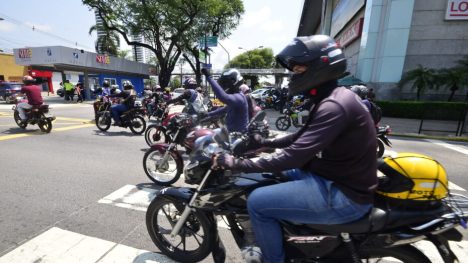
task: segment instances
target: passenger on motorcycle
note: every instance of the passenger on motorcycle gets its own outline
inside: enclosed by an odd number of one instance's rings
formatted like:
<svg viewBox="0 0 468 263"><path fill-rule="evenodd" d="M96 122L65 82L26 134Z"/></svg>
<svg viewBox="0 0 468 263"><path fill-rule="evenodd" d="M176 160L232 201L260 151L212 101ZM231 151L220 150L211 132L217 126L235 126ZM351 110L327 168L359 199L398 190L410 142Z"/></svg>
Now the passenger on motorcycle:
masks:
<svg viewBox="0 0 468 263"><path fill-rule="evenodd" d="M240 87L240 91L245 95L247 99L249 116L249 121L250 121L252 117L256 115L261 109L257 104L255 101L255 99L250 95L251 91L251 89L246 84L242 84Z"/></svg>
<svg viewBox="0 0 468 263"><path fill-rule="evenodd" d="M251 193L248 199L248 210L258 246L260 247L266 262L284 262L284 253L281 229L278 220L285 220L299 223L322 224L341 224L357 220L369 212L373 204L374 192L377 185L375 148L376 150L375 129L371 117L355 94L343 87L337 87L337 80L346 70L346 61L343 52L331 37L322 35L316 35L305 37L297 37L276 56L277 61L284 67L293 72L289 85L289 95L304 94L312 99L315 105L310 110L308 121L298 132L274 140L263 140L258 137L258 145L282 149L278 154L261 158L256 161L245 159L235 159L232 155L223 154L216 157L216 164L222 168L245 172L283 172L291 180L279 184L258 188Z"/></svg>
<svg viewBox="0 0 468 263"><path fill-rule="evenodd" d="M183 102L181 101L185 100L188 102L187 109L187 113L190 114L201 114L206 113L206 109L204 104L203 103L203 95L196 91L197 86L196 82L192 83L188 83L186 86L186 89L183 94L182 94L176 98L166 101L167 105L179 102Z"/></svg>
<svg viewBox="0 0 468 263"><path fill-rule="evenodd" d="M225 114L226 114L225 124L229 132L245 132L247 129L247 125L249 121L249 117L248 102L246 96L240 92L240 87L243 83L243 79L238 70L234 69L229 69L223 72L221 76L218 80L218 82L214 81L207 69L203 68L202 72L212 87L214 92L218 99L227 106L220 108L208 113L209 117L219 116Z"/></svg>
<svg viewBox="0 0 468 263"><path fill-rule="evenodd" d="M112 105L111 108L111 113L112 117L114 120L114 125L118 126L122 125L121 124L120 116L126 111L127 111L133 107L136 97L136 93L132 84L130 81L124 81L123 85L123 89L124 89L122 92L109 95L109 97L119 97L124 99L122 100L120 104Z"/></svg>
<svg viewBox="0 0 468 263"><path fill-rule="evenodd" d="M41 93L41 89L39 86L35 85L35 80L32 76L27 75L23 77L23 81L24 85L21 90L21 93L26 94L28 101L29 102L24 102L18 103L17 107L21 120L24 121L26 120L25 109L30 109L34 106L39 106L43 104L43 99Z"/></svg>

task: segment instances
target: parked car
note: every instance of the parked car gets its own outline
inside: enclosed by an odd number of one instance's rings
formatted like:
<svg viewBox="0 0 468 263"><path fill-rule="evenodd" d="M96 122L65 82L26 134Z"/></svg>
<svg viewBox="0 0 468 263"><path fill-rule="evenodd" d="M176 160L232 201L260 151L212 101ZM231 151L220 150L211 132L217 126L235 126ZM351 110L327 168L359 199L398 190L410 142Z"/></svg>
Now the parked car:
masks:
<svg viewBox="0 0 468 263"><path fill-rule="evenodd" d="M0 99L4 100L7 103L15 103L17 95L20 94L23 84L18 82L0 82Z"/></svg>
<svg viewBox="0 0 468 263"><path fill-rule="evenodd" d="M183 88L176 88L172 93L172 99L176 98L184 93L185 89Z"/></svg>
<svg viewBox="0 0 468 263"><path fill-rule="evenodd" d="M261 88L261 89L254 90L251 94L251 96L252 98L261 100L263 98L267 96L268 92L269 89L265 88Z"/></svg>
<svg viewBox="0 0 468 263"><path fill-rule="evenodd" d="M59 88L56 90L56 94L60 96L60 97L64 97L64 92L63 88Z"/></svg>

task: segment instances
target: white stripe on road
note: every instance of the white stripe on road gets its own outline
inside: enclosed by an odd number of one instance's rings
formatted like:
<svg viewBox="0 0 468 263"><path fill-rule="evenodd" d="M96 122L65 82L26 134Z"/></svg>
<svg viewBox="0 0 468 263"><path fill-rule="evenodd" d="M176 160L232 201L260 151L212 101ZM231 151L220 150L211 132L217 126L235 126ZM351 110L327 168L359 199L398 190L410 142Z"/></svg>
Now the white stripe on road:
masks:
<svg viewBox="0 0 468 263"><path fill-rule="evenodd" d="M0 263L28 263L37 262L46 263L65 262L69 263L80 262L112 263L119 262L126 263L130 262L139 263L155 262L164 263L172 263L175 262L160 254L134 248L97 238L91 237L54 227L38 236L30 240L4 256L0 258Z"/></svg>
<svg viewBox="0 0 468 263"><path fill-rule="evenodd" d="M146 211L150 203L156 195L159 190L154 189L139 187L133 185L127 185L112 193L98 201L98 203L111 204L120 207L127 208L140 211Z"/></svg>
<svg viewBox="0 0 468 263"><path fill-rule="evenodd" d="M446 143L438 140L426 139L425 140L427 141L440 146L462 153L466 155L468 155L468 149L458 146Z"/></svg>
<svg viewBox="0 0 468 263"><path fill-rule="evenodd" d="M449 181L449 189L452 190L462 191L466 191L465 189L459 186L454 183Z"/></svg>

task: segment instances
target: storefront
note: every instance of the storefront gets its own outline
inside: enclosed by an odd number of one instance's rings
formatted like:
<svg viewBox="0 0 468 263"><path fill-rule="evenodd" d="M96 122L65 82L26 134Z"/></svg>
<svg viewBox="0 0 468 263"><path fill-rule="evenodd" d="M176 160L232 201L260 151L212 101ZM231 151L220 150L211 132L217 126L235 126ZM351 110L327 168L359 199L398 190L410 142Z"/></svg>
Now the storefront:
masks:
<svg viewBox="0 0 468 263"><path fill-rule="evenodd" d="M146 64L106 55L98 54L77 49L59 46L51 46L49 47L38 47L14 49L14 55L17 65L30 66L29 75L40 78L48 90L52 92L59 88L59 83L67 79L74 84L79 81L83 83L87 94L90 94L90 89L101 85L106 78L112 83L121 87L123 81L130 80L138 92L142 92L144 87L143 80L148 79L150 75L156 75L156 71L153 66Z"/></svg>
<svg viewBox="0 0 468 263"><path fill-rule="evenodd" d="M403 74L408 71L416 68L420 65L434 70L456 66L456 62L468 54L468 0L325 0L321 1L305 0L301 20L299 25L298 36L317 34L326 34L332 36L341 44L348 59L348 70L351 74L367 83L377 91L378 99L407 99L412 97L413 93L408 85L401 90L396 86ZM440 97L446 90L428 92L428 97ZM466 90L459 90L456 94L456 99L461 100L465 98Z"/></svg>

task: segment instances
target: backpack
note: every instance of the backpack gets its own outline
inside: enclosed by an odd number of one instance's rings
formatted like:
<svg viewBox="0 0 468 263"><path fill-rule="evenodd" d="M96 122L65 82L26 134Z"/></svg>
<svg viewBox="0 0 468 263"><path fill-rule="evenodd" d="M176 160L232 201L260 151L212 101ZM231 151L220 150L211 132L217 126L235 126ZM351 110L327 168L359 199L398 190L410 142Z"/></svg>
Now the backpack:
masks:
<svg viewBox="0 0 468 263"><path fill-rule="evenodd" d="M382 117L382 110L378 105L371 101L369 101L370 107L370 109L369 110L373 120L376 125L379 123Z"/></svg>

